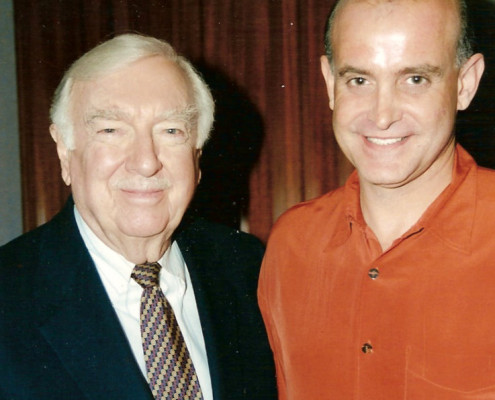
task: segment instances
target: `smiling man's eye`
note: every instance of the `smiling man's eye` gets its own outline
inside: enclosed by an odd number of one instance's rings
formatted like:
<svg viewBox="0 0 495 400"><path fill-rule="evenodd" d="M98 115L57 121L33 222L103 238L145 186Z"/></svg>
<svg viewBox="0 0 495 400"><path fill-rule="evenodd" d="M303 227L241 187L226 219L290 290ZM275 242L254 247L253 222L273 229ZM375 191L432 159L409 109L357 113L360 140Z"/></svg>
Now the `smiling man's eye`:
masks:
<svg viewBox="0 0 495 400"><path fill-rule="evenodd" d="M416 85L421 84L426 82L426 79L422 76L417 75L413 76L408 79L410 83L411 83Z"/></svg>
<svg viewBox="0 0 495 400"><path fill-rule="evenodd" d="M351 84L358 86L364 85L366 83L366 79L362 77L359 77L351 79Z"/></svg>

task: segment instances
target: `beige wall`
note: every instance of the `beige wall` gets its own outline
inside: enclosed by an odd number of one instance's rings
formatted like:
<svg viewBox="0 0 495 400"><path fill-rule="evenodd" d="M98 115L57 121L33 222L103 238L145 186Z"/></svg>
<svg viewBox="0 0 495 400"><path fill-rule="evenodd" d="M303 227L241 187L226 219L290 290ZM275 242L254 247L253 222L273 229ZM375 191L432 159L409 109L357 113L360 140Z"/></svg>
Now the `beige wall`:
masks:
<svg viewBox="0 0 495 400"><path fill-rule="evenodd" d="M20 172L19 141L17 113L17 104L15 58L13 19L13 9L12 0L1 0L0 5L0 245L19 235L22 230L21 194Z"/></svg>

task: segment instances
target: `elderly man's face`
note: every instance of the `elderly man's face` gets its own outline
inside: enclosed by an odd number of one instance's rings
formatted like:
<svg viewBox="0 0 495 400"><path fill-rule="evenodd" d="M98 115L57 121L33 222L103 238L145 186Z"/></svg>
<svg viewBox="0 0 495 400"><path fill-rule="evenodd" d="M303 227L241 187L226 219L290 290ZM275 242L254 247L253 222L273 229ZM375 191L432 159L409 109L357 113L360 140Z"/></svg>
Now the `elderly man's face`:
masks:
<svg viewBox="0 0 495 400"><path fill-rule="evenodd" d="M450 178L454 147L453 132L456 111L467 107L477 87L476 77L466 75L456 67L456 49L459 25L455 0L358 1L349 0L337 15L333 33L334 65L333 71L329 68L327 59L322 58L322 66L327 85L333 116L334 133L343 151L357 169L362 183L390 188L403 186L421 177L427 179L441 170L444 175Z"/></svg>
<svg viewBox="0 0 495 400"><path fill-rule="evenodd" d="M60 150L63 177L66 183L71 185L75 203L84 220L103 241L112 246L126 238L153 238L162 236L168 239L179 223L192 196L200 176L198 165L200 150L196 149L196 135L189 107L193 102L191 90L182 72L171 62L162 57L157 56L141 60L93 81L75 83L72 96L72 114L74 123L75 149L71 151Z"/></svg>

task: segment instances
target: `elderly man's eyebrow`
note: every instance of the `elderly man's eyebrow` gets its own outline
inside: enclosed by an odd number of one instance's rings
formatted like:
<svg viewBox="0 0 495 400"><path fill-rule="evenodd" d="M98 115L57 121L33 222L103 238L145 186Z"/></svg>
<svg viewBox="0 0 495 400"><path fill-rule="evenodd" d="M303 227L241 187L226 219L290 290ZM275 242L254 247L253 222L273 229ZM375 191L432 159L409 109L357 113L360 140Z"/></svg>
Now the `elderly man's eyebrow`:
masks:
<svg viewBox="0 0 495 400"><path fill-rule="evenodd" d="M131 115L127 112L121 109L95 109L88 112L85 118L85 123L90 125L98 120L111 120L115 121L131 119ZM157 120L163 121L168 120L173 120L191 122L196 119L198 112L197 108L193 105L186 105L188 106L178 109L170 109L158 115Z"/></svg>
<svg viewBox="0 0 495 400"><path fill-rule="evenodd" d="M168 110L158 116L158 120L174 120L190 122L194 120L197 116L198 112L197 108L193 105L189 105L183 108Z"/></svg>
<svg viewBox="0 0 495 400"><path fill-rule="evenodd" d="M96 120L123 120L129 118L129 114L124 111L120 109L95 109L88 112L85 118L85 122L88 124L92 124Z"/></svg>

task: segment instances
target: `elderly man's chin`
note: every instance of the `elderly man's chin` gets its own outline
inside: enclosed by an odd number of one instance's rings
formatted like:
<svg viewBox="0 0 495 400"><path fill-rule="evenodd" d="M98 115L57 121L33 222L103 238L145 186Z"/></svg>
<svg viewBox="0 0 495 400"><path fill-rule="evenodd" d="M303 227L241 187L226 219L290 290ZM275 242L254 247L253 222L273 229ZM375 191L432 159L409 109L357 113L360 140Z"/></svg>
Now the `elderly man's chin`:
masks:
<svg viewBox="0 0 495 400"><path fill-rule="evenodd" d="M139 238L150 238L163 235L165 240L169 238L180 222L184 212L184 210L178 210L172 214L166 211L150 213L143 212L139 213L131 212L120 216L116 218L117 225L116 227L120 233L130 238L132 237Z"/></svg>
<svg viewBox="0 0 495 400"><path fill-rule="evenodd" d="M170 236L180 222L193 194L193 190L182 193L177 191L167 192L157 191L156 193L143 195L132 193L126 193L123 195L119 192L120 196L114 197L112 206L110 207L112 216L111 221L115 221L117 230L122 234L129 237L143 238L152 237L163 234Z"/></svg>

